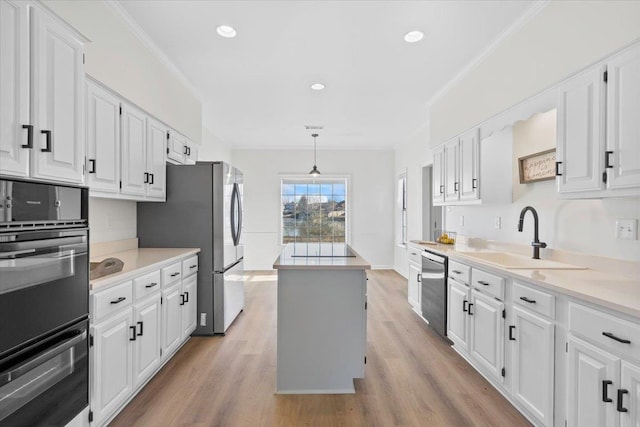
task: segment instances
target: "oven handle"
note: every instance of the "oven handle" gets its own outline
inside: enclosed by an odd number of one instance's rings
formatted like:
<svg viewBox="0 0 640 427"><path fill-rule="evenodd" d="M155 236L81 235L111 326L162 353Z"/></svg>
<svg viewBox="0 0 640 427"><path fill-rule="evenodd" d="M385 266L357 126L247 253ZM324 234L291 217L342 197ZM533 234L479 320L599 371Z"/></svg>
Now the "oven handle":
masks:
<svg viewBox="0 0 640 427"><path fill-rule="evenodd" d="M37 366L64 352L87 338L87 333L86 329L82 330L77 330L78 334L77 335L66 340L43 353L28 360L19 366L10 370L0 372L0 387L1 387L20 377Z"/></svg>
<svg viewBox="0 0 640 427"><path fill-rule="evenodd" d="M27 249L23 250L14 251L6 252L0 252L0 259L12 258L17 255L20 255L28 253L33 253L37 250L35 249Z"/></svg>
<svg viewBox="0 0 640 427"><path fill-rule="evenodd" d="M53 238L51 239L35 240L20 242L10 242L0 243L0 256L4 256L9 252L27 250L33 250L45 248L54 248L65 245L78 244L86 243L88 237L84 236L76 236L74 237Z"/></svg>

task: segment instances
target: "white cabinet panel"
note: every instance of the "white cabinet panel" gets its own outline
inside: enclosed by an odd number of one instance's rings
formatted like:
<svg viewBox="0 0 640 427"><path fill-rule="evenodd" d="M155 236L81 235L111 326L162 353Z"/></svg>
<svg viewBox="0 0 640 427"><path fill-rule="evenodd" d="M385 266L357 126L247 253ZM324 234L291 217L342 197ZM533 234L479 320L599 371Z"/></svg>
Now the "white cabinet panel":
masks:
<svg viewBox="0 0 640 427"><path fill-rule="evenodd" d="M187 339L195 329L197 325L196 323L197 307L197 275L193 275L183 280L182 288L183 290L182 296L183 294L182 319L182 340Z"/></svg>
<svg viewBox="0 0 640 427"><path fill-rule="evenodd" d="M181 337L182 305L181 283L177 283L176 285L162 292L163 297L162 312L162 346L163 350L162 355L163 359L167 358L177 349L180 344Z"/></svg>
<svg viewBox="0 0 640 427"><path fill-rule="evenodd" d="M158 292L155 296L134 305L134 317L136 329L136 339L133 351L133 377L134 387L145 381L156 369L160 363L161 337L160 333L161 329L161 294Z"/></svg>
<svg viewBox="0 0 640 427"><path fill-rule="evenodd" d="M557 179L559 193L595 190L599 190L604 188L602 177L604 154L602 148L602 142L604 138L605 100L604 67L596 67L569 80L560 87L558 93L557 122L557 157L559 175Z"/></svg>
<svg viewBox="0 0 640 427"><path fill-rule="evenodd" d="M198 146L194 143L191 141L187 141L186 145L185 164L195 164L197 160L198 154Z"/></svg>
<svg viewBox="0 0 640 427"><path fill-rule="evenodd" d="M622 401L617 403L623 411L626 409L626 412L620 412L621 427L636 427L640 426L640 367L630 364L626 362L622 362L621 369L621 392L619 392Z"/></svg>
<svg viewBox="0 0 640 427"><path fill-rule="evenodd" d="M459 142L457 138L445 144L444 158L445 167L444 198L445 202L459 201Z"/></svg>
<svg viewBox="0 0 640 427"><path fill-rule="evenodd" d="M480 294L477 290L472 290L471 295L471 302L468 309L471 316L470 341L470 353L479 363L498 379L502 381L504 338L504 320L502 317L502 312L504 308L504 304L491 297Z"/></svg>
<svg viewBox="0 0 640 427"><path fill-rule="evenodd" d="M120 103L119 99L92 81L87 81L86 89L87 139L87 170L88 184L91 189L106 192L115 193L119 192L120 170L120 117L119 113Z"/></svg>
<svg viewBox="0 0 640 427"><path fill-rule="evenodd" d="M570 336L568 343L568 386L567 393L569 398L568 405L568 426L573 427L597 427L608 426L615 427L619 425L619 418L615 406L616 390L619 385L617 382L620 377L620 360L609 353L583 341ZM603 402L606 395L611 401Z"/></svg>
<svg viewBox="0 0 640 427"><path fill-rule="evenodd" d="M147 145L146 149L147 163L146 171L148 174L148 179L147 196L154 197L165 199L166 193L166 139L167 129L165 125L149 117L147 120Z"/></svg>
<svg viewBox="0 0 640 427"><path fill-rule="evenodd" d="M608 188L627 188L640 187L640 45L617 56L607 63L607 141L608 163L611 167L607 168Z"/></svg>
<svg viewBox="0 0 640 427"><path fill-rule="evenodd" d="M478 177L479 179L479 127L460 136L459 170L459 197L460 201L477 200L480 198Z"/></svg>
<svg viewBox="0 0 640 427"><path fill-rule="evenodd" d="M421 284L421 268L411 262L409 265L408 290L408 300L411 305L415 309L419 311L421 308L420 296L421 292L420 288Z"/></svg>
<svg viewBox="0 0 640 427"><path fill-rule="evenodd" d="M34 7L32 13L31 67L33 71L31 115L35 126L34 145L33 151L38 155L31 155L32 177L78 183L83 182L84 152L84 141L83 122L84 100L83 95L84 85L83 52L82 42L59 22Z"/></svg>
<svg viewBox="0 0 640 427"><path fill-rule="evenodd" d="M510 326L509 338L513 344L512 362L513 384L512 392L515 398L529 410L545 426L553 426L554 376L554 324L515 306L513 312L514 325Z"/></svg>
<svg viewBox="0 0 640 427"><path fill-rule="evenodd" d="M187 150L186 142L186 138L182 135L175 131L169 131L168 148L167 158L181 164L185 162L185 157Z"/></svg>
<svg viewBox="0 0 640 427"><path fill-rule="evenodd" d="M467 286L460 284L453 280L448 280L448 305L447 310L448 322L448 331L447 336L459 348L466 350L468 346L469 328L469 317L468 313L469 293L469 289Z"/></svg>
<svg viewBox="0 0 640 427"><path fill-rule="evenodd" d="M146 196L147 177L149 176L145 173L146 161L146 115L140 110L132 106L122 103L121 126L122 155L121 160L121 173L122 187L121 192L124 194Z"/></svg>
<svg viewBox="0 0 640 427"><path fill-rule="evenodd" d="M434 205L436 205L444 203L444 145L434 150L433 155L433 168L432 173L433 187L432 192Z"/></svg>
<svg viewBox="0 0 640 427"><path fill-rule="evenodd" d="M22 127L31 125L29 118L29 50L28 5L25 1L12 1L8 0L0 2L0 85L0 149L0 173L9 175L25 177L29 176L29 161L28 130Z"/></svg>

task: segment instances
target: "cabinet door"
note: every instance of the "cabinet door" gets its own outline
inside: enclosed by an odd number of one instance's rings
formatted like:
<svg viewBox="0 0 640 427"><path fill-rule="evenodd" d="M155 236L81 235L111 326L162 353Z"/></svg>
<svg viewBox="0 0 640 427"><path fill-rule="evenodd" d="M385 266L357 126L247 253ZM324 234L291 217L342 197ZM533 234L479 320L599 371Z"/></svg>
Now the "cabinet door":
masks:
<svg viewBox="0 0 640 427"><path fill-rule="evenodd" d="M408 290L408 300L412 307L419 311L421 307L420 308L420 304L421 268L411 262L409 265Z"/></svg>
<svg viewBox="0 0 640 427"><path fill-rule="evenodd" d="M146 170L146 115L140 110L127 104L123 104L121 118L121 144L122 148L121 165L121 175L122 185L121 192L124 194L145 196L148 178L148 174Z"/></svg>
<svg viewBox="0 0 640 427"><path fill-rule="evenodd" d="M469 316L468 314L469 292L469 288L453 280L448 280L448 304L447 309L448 323L448 330L447 334L448 338L452 340L456 346L467 351L468 343Z"/></svg>
<svg viewBox="0 0 640 427"><path fill-rule="evenodd" d="M433 186L432 193L433 201L434 205L441 204L444 202L444 190L445 192L444 183L444 145L433 151L433 164L432 175Z"/></svg>
<svg viewBox="0 0 640 427"><path fill-rule="evenodd" d="M631 364L623 361L621 368L621 390L626 390L626 393L621 393L622 402L620 404L616 403L620 408L628 410L625 412L620 412L621 427L636 427L640 426L640 367Z"/></svg>
<svg viewBox="0 0 640 427"><path fill-rule="evenodd" d="M154 373L160 363L161 337L160 333L161 327L161 297L160 292L146 300L136 304L134 307L134 317L136 329L136 339L133 354L133 383L135 387L143 382Z"/></svg>
<svg viewBox="0 0 640 427"><path fill-rule="evenodd" d="M38 178L79 183L83 181L85 135L83 118L84 110L84 85L83 46L81 41L63 25L38 9L32 8L31 73L31 114L34 126L34 145L31 158L31 176Z"/></svg>
<svg viewBox="0 0 640 427"><path fill-rule="evenodd" d="M471 302L468 307L470 318L470 353L481 365L498 379L502 381L503 358L504 348L504 320L502 317L502 312L504 308L504 304L491 297L480 294L477 290L472 290L471 295Z"/></svg>
<svg viewBox="0 0 640 427"><path fill-rule="evenodd" d="M166 138L167 128L161 123L149 117L147 120L147 148L146 148L148 180L147 195L156 198L165 199L166 193Z"/></svg>
<svg viewBox="0 0 640 427"><path fill-rule="evenodd" d="M186 145L185 164L189 164L190 165L195 164L197 160L198 150L198 146L194 143L191 141L187 140Z"/></svg>
<svg viewBox="0 0 640 427"><path fill-rule="evenodd" d="M87 140L87 170L88 184L91 190L115 193L119 193L120 169L120 117L119 113L120 103L119 99L95 83L87 80L86 89L86 108L87 116L86 120Z"/></svg>
<svg viewBox="0 0 640 427"><path fill-rule="evenodd" d="M620 360L616 357L601 349L585 342L570 336L568 343L568 380L567 391L569 399L568 404L568 426L573 427L617 427L619 423L619 417L616 408L616 391L619 385L618 380L620 376ZM611 402L605 402L605 397L609 398Z"/></svg>
<svg viewBox="0 0 640 427"><path fill-rule="evenodd" d="M459 142L457 138L451 141L446 144L444 153L445 163L445 178L444 182L445 192L444 199L445 197L445 202L458 201L459 199Z"/></svg>
<svg viewBox="0 0 640 427"><path fill-rule="evenodd" d="M197 306L197 275L193 275L183 280L183 294L184 304L182 307L182 334L181 332L182 341L186 340L196 328Z"/></svg>
<svg viewBox="0 0 640 427"><path fill-rule="evenodd" d="M514 325L510 327L510 339L513 344L512 362L513 382L512 394L522 404L545 426L553 426L554 376L554 324L515 306L513 312Z"/></svg>
<svg viewBox="0 0 640 427"><path fill-rule="evenodd" d="M28 129L22 127L32 124L29 120L29 44L28 21L28 3L23 1L13 1L9 0L0 2L0 66L0 130L0 174L4 174L25 177L29 176L29 162Z"/></svg>
<svg viewBox="0 0 640 427"><path fill-rule="evenodd" d="M177 132L173 130L169 132L168 148L167 157L173 161L181 164L185 162L186 148L186 138Z"/></svg>
<svg viewBox="0 0 640 427"><path fill-rule="evenodd" d="M604 157L604 151L605 87L603 79L604 68L598 67L570 79L558 89L557 126L557 149L556 154L560 176L557 177L558 191L562 193L581 191L599 190L604 188L602 177Z"/></svg>
<svg viewBox="0 0 640 427"><path fill-rule="evenodd" d="M181 283L177 283L176 285L162 292L163 296L162 311L162 346L163 350L162 354L163 360L169 357L178 347L181 341L181 329L183 297L181 291Z"/></svg>
<svg viewBox="0 0 640 427"><path fill-rule="evenodd" d="M94 327L93 326L94 345L92 353L94 362L90 364L92 373L91 386L91 408L94 413L95 421L98 422L113 413L129 396L133 389L132 371L132 351L133 347L131 339L136 330L132 325L132 315L130 309Z"/></svg>
<svg viewBox="0 0 640 427"><path fill-rule="evenodd" d="M479 172L479 129L474 129L460 137L459 169L460 169L459 177L460 181L459 186L459 196L460 200L479 200L479 188L478 184Z"/></svg>
<svg viewBox="0 0 640 427"><path fill-rule="evenodd" d="M607 148L610 168L607 168L609 188L627 188L640 187L640 45L617 56L607 63L608 76L607 89Z"/></svg>

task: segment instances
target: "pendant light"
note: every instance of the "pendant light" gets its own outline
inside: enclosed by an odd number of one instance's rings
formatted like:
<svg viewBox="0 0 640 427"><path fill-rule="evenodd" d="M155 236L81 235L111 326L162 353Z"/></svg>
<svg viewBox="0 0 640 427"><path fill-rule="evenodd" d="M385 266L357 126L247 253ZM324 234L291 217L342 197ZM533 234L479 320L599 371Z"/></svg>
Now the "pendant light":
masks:
<svg viewBox="0 0 640 427"><path fill-rule="evenodd" d="M318 136L318 134L313 134L311 135L314 139L314 164L312 169L309 173L311 176L316 177L319 175L320 175L320 171L318 169L316 165L316 139Z"/></svg>

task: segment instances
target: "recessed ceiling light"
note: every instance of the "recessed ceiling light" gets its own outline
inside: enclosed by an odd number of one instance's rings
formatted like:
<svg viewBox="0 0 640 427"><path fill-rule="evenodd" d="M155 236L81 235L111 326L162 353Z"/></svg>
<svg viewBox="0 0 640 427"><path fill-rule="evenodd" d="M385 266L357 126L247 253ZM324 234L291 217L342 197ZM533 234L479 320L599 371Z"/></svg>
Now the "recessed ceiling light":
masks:
<svg viewBox="0 0 640 427"><path fill-rule="evenodd" d="M424 37L424 33L420 31L416 30L408 32L404 36L404 40L408 43L415 43L421 41Z"/></svg>
<svg viewBox="0 0 640 427"><path fill-rule="evenodd" d="M325 89L325 85L321 83L315 83L311 85L311 89L318 91Z"/></svg>
<svg viewBox="0 0 640 427"><path fill-rule="evenodd" d="M226 25L219 25L216 30L219 35L225 38L232 38L236 36L236 31L233 27Z"/></svg>

